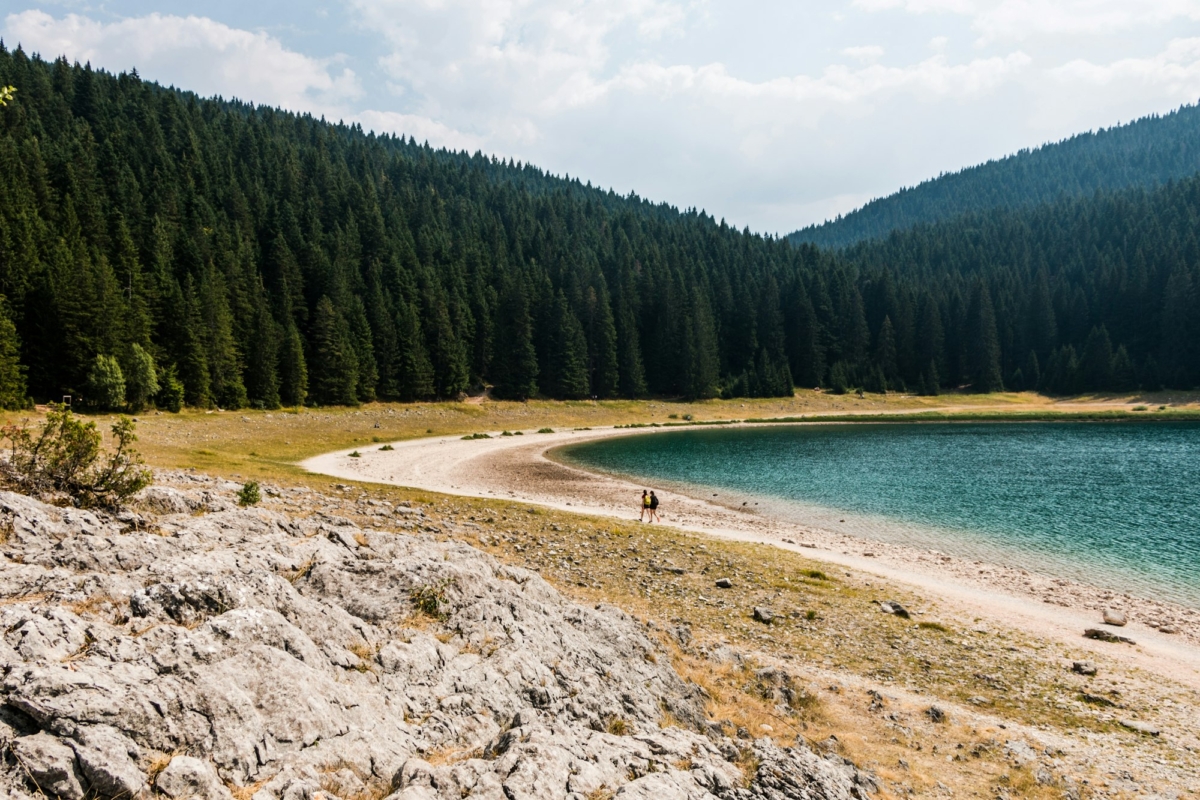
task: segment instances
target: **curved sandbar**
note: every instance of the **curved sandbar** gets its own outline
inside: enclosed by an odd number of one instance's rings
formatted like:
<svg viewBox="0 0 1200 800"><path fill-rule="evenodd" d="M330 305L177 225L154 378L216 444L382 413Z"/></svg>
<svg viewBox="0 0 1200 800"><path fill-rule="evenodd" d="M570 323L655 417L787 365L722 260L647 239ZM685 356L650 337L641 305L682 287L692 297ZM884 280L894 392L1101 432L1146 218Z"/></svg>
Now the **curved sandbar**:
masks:
<svg viewBox="0 0 1200 800"><path fill-rule="evenodd" d="M1171 604L1120 595L1077 582L888 543L870 541L812 525L797 524L736 507L730 507L654 486L662 501L663 524L728 539L765 543L904 583L939 596L949 610L968 619L984 618L1105 655L1200 688L1200 612ZM309 471L338 478L416 488L445 494L505 500L628 521L637 519L642 486L625 479L587 471L551 460L546 453L556 447L609 437L665 433L661 428L583 430L513 436L491 433L492 438L468 440L455 436L393 442L391 451L378 450L381 444L359 449L360 457L349 457L350 448L308 459L300 465ZM1138 648L1120 647L1082 639L1081 632L1100 623L1100 609L1110 605L1127 609L1133 622L1121 632L1136 639ZM1178 634L1163 634L1145 624L1145 620L1173 620Z"/></svg>

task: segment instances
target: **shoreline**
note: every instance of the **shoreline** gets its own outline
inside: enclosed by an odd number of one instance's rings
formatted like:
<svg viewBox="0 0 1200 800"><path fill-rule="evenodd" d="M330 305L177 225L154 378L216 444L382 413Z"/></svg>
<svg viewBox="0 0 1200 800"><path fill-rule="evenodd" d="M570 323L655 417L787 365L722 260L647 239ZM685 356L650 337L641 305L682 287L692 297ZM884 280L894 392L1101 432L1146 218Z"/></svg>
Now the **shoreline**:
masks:
<svg viewBox="0 0 1200 800"><path fill-rule="evenodd" d="M1117 660L1200 688L1200 610L1105 589L1074 580L863 537L715 503L674 488L659 491L668 514L662 525L730 540L767 544L800 553L810 558L912 586L937 597L942 613L999 623ZM363 449L356 459L345 449L307 459L299 465L308 471L342 479L395 485L452 495L504 500L593 516L636 520L636 502L642 487L623 477L586 470L553 459L551 450L614 436L647 435L684 426L575 430L470 440L455 436L391 442L393 450ZM1112 631L1136 639L1136 648L1083 639L1083 629L1100 626L1104 607L1118 608L1128 613L1130 625ZM1161 633L1157 627L1174 629L1176 633ZM768 424L756 421L735 426ZM817 419L816 424L839 424Z"/></svg>

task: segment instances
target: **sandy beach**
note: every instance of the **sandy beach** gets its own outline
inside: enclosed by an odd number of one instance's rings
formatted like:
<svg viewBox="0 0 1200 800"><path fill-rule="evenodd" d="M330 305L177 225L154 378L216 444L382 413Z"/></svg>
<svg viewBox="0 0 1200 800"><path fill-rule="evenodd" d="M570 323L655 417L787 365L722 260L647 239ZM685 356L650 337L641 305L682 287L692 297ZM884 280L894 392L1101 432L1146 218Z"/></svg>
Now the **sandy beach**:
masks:
<svg viewBox="0 0 1200 800"><path fill-rule="evenodd" d="M913 587L938 598L939 614L1009 626L1073 647L1089 650L1200 689L1200 611L1103 589L1051 575L863 538L816 525L778 519L739 504L727 506L684 493L654 487L663 502L663 525L730 539L765 543ZM606 437L662 433L660 429L609 429L501 436L495 431L488 440L442 437L393 442L391 451L382 451L379 444L363 448L355 458L348 449L310 458L300 465L307 470L337 478L409 487L447 494L507 500L589 515L636 521L642 486L616 477L589 472L559 462L547 454L558 447ZM1138 642L1134 648L1083 639L1085 628L1100 627L1104 608L1123 609L1131 619L1127 627L1113 630Z"/></svg>

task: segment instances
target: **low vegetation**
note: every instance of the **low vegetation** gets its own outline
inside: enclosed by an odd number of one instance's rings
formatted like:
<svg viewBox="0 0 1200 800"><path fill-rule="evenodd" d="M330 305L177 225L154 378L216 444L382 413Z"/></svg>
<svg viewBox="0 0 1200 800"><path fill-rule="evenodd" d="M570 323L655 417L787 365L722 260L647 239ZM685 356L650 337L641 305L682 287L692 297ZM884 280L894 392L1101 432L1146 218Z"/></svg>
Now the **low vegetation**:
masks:
<svg viewBox="0 0 1200 800"><path fill-rule="evenodd" d="M82 507L117 507L151 482L151 474L131 445L136 439L134 421L122 416L111 425L113 448L105 450L95 422L82 420L63 407L53 407L46 414L43 424L36 431L27 422L6 424L0 431L0 438L6 443L7 453L0 465L0 481L9 488L32 496L69 503Z"/></svg>

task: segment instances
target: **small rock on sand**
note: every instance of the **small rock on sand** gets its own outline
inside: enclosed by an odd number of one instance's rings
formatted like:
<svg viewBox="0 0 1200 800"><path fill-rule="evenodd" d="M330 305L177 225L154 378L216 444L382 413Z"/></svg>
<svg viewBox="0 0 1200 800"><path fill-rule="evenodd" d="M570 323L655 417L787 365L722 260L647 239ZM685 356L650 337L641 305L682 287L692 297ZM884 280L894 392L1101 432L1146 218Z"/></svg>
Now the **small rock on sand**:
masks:
<svg viewBox="0 0 1200 800"><path fill-rule="evenodd" d="M771 624L775 616L773 612L766 608L761 606L753 608L753 618L757 621L766 624Z"/></svg>
<svg viewBox="0 0 1200 800"><path fill-rule="evenodd" d="M942 723L946 721L946 712L936 705L935 705L928 708L925 712L925 714L930 721L934 723Z"/></svg>
<svg viewBox="0 0 1200 800"><path fill-rule="evenodd" d="M1117 721L1120 725L1128 729L1150 736L1160 736L1160 730L1151 724L1135 720L1127 720L1123 719Z"/></svg>
<svg viewBox="0 0 1200 800"><path fill-rule="evenodd" d="M1089 661L1074 661L1071 668L1074 673L1086 676L1093 676L1097 674L1097 668L1093 662Z"/></svg>
<svg viewBox="0 0 1200 800"><path fill-rule="evenodd" d="M884 601L879 603L880 608L883 612L895 615L906 619L910 619L910 613L899 603L895 601Z"/></svg>
<svg viewBox="0 0 1200 800"><path fill-rule="evenodd" d="M1123 627L1127 624L1128 620L1126 612L1114 609L1104 609L1103 614L1103 619L1104 623L1110 625L1118 627Z"/></svg>
<svg viewBox="0 0 1200 800"><path fill-rule="evenodd" d="M732 588L733 584L732 580L728 578L719 578L715 583L716 587L725 589Z"/></svg>

